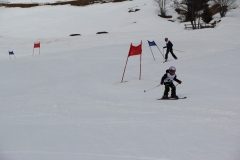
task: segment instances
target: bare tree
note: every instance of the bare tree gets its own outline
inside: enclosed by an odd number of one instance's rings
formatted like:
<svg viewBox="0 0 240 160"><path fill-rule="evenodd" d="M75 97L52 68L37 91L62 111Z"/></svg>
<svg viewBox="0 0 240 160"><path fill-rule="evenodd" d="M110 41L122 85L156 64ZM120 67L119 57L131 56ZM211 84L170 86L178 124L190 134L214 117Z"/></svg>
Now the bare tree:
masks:
<svg viewBox="0 0 240 160"><path fill-rule="evenodd" d="M215 6L218 10L220 14L221 17L225 17L227 12L238 7L238 3L237 5L236 0L211 0L213 6Z"/></svg>
<svg viewBox="0 0 240 160"><path fill-rule="evenodd" d="M172 0L154 0L157 4L159 8L160 14L162 16L166 16L167 8L167 4Z"/></svg>
<svg viewBox="0 0 240 160"><path fill-rule="evenodd" d="M185 17L185 21L190 21L193 29L201 28L200 27L200 18L202 13L201 11L203 7L204 0L184 0L178 1L180 0L174 0L173 8L175 8L175 12L176 10L179 14L184 16Z"/></svg>

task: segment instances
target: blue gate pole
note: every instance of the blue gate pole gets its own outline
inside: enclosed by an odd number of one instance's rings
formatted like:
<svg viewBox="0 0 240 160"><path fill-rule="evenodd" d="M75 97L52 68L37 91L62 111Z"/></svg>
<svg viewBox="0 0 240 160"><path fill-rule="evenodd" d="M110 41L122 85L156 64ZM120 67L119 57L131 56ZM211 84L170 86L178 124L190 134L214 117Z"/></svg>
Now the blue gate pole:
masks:
<svg viewBox="0 0 240 160"><path fill-rule="evenodd" d="M160 50L158 46L156 45L161 54L162 54L164 60L164 55L163 54Z"/></svg>
<svg viewBox="0 0 240 160"><path fill-rule="evenodd" d="M150 46L149 47L152 53L154 60L155 62L155 58L154 55Z"/></svg>

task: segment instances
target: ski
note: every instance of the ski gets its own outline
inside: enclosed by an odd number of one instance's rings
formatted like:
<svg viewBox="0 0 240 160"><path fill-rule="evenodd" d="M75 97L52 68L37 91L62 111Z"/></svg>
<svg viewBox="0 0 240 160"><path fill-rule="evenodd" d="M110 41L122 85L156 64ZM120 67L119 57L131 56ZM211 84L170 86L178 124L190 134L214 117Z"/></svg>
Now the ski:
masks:
<svg viewBox="0 0 240 160"><path fill-rule="evenodd" d="M181 98L177 98L180 99L186 99L188 97L179 97Z"/></svg>
<svg viewBox="0 0 240 160"><path fill-rule="evenodd" d="M186 99L188 97L182 97L178 98L173 98L163 99L161 98L156 100L175 100L182 99Z"/></svg>

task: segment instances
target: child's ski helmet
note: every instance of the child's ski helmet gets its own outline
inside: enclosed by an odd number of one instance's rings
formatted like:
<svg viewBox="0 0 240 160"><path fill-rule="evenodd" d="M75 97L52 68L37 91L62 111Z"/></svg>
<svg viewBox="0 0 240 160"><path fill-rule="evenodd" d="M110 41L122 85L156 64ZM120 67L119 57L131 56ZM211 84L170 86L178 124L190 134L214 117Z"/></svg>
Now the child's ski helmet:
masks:
<svg viewBox="0 0 240 160"><path fill-rule="evenodd" d="M169 69L169 73L171 74L175 74L176 70L177 69L173 66L172 65Z"/></svg>

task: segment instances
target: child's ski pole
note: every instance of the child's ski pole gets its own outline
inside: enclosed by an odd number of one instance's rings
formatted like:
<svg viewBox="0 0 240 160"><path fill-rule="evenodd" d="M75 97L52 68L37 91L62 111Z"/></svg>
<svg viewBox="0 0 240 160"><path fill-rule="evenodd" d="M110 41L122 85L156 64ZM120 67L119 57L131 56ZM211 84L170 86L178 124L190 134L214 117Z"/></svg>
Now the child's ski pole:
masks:
<svg viewBox="0 0 240 160"><path fill-rule="evenodd" d="M173 49L173 50L185 53L184 51L180 51L180 50Z"/></svg>
<svg viewBox="0 0 240 160"><path fill-rule="evenodd" d="M160 83L159 85L153 88L146 90L143 91L146 92L156 88L160 86Z"/></svg>

